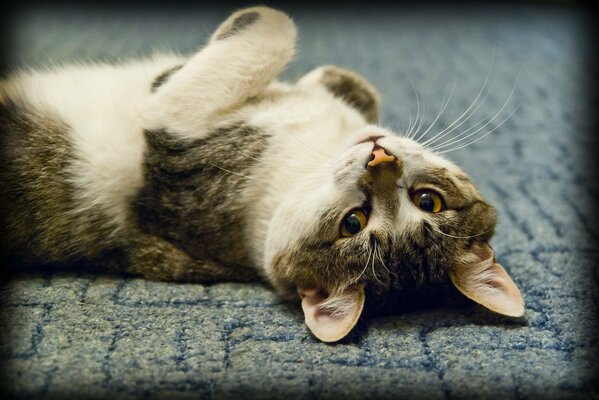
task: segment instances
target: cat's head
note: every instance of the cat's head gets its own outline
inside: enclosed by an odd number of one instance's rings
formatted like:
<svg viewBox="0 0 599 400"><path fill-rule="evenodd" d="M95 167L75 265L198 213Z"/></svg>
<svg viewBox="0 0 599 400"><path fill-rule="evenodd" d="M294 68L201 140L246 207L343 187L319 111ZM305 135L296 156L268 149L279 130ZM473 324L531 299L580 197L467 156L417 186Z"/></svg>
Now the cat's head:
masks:
<svg viewBox="0 0 599 400"><path fill-rule="evenodd" d="M308 328L322 341L336 341L347 335L362 313L365 304L370 308L398 307L420 288L451 285L465 296L497 313L517 317L524 313L523 299L518 289L503 267L497 262L489 241L496 225L496 211L482 197L464 171L448 160L411 139L399 136L374 125L369 125L349 135L346 144L330 157L325 180L320 181L318 189L290 197L275 213L267 238L266 269L270 279L280 290L300 296ZM376 93L364 80L354 75L347 75L345 79L331 77L323 82L364 115L365 121L376 122L378 103Z"/></svg>

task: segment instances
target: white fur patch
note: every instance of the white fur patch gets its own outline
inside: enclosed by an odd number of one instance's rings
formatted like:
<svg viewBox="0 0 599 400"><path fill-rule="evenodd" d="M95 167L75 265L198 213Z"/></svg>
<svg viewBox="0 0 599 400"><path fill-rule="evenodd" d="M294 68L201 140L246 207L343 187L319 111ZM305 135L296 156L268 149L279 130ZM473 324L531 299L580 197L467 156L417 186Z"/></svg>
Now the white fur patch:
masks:
<svg viewBox="0 0 599 400"><path fill-rule="evenodd" d="M42 71L22 72L3 85L8 94L37 109L57 115L71 127L70 134L75 158L70 168L76 193L77 206L74 213L84 213L88 208L100 206L119 228L127 216L128 201L143 184L142 165L145 142L141 123L140 108L149 96L152 81L164 71L185 61L182 57L175 55L164 55L151 59L118 65L99 64L70 66Z"/></svg>

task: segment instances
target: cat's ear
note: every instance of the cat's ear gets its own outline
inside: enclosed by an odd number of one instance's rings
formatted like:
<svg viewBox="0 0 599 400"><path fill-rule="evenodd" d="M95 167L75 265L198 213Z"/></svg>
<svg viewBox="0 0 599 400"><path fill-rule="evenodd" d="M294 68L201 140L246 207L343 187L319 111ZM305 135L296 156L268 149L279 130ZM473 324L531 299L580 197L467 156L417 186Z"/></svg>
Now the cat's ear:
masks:
<svg viewBox="0 0 599 400"><path fill-rule="evenodd" d="M519 290L504 268L496 260L492 248L486 244L476 244L460 263L450 270L450 278L457 289L465 296L491 310L500 314L513 317L521 317L524 313L524 303L523 298Z"/></svg>
<svg viewBox="0 0 599 400"><path fill-rule="evenodd" d="M320 84L324 86L337 97L341 98L350 105L362 113L369 123L377 123L379 116L380 97L376 89L364 78L358 74L352 71L334 66L322 66L311 71L299 80L299 84L303 85L316 84Z"/></svg>
<svg viewBox="0 0 599 400"><path fill-rule="evenodd" d="M355 288L351 288L341 293L327 296L316 290L297 289L302 301L302 307L305 317L305 323L313 334L317 338L324 342L335 342L342 339L350 332L357 322L362 312L365 299L364 290L362 286Z"/></svg>

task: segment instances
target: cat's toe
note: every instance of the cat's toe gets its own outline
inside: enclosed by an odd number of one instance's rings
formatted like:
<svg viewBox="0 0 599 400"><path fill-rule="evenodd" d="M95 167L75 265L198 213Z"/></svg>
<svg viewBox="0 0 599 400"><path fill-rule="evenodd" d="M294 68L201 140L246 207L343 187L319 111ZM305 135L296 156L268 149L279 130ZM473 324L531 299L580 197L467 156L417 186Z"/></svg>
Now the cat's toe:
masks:
<svg viewBox="0 0 599 400"><path fill-rule="evenodd" d="M260 35L283 35L288 34L295 37L296 33L296 28L294 23L289 16L282 12L268 7L251 7L236 12L221 24L212 37L211 41L225 40L239 35L246 34L252 31Z"/></svg>

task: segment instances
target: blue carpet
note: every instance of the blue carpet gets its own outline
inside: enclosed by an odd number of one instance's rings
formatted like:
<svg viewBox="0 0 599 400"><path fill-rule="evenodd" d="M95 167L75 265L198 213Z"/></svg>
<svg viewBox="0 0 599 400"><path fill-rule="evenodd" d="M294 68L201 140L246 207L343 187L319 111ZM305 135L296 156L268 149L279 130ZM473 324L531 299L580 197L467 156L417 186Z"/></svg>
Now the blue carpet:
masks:
<svg viewBox="0 0 599 400"><path fill-rule="evenodd" d="M490 135L467 148L447 154L470 174L486 198L499 209L499 222L493 243L498 258L524 293L527 311L523 323L506 321L478 307L423 310L365 321L351 340L333 345L321 344L307 332L299 308L282 303L268 287L257 284L222 284L210 285L162 283L104 275L31 272L19 275L0 285L2 387L6 393L23 398L261 398L515 398L599 398L593 379L599 359L597 331L598 280L596 243L599 231L590 212L599 195L593 186L589 147L593 139L589 93L591 41L584 11L566 7L495 5L441 9L437 6L401 8L376 7L342 10L289 8L300 29L298 58L282 76L293 80L314 67L332 63L359 71L378 87L383 97L382 125L401 132L426 108L424 123L431 123L453 81L456 85L450 104L432 130L438 131L452 122L475 99L489 72L489 94L475 114L462 127L467 128L505 108L489 126L498 128ZM94 60L115 60L167 48L188 52L198 48L231 9L164 7L159 9L63 8L38 6L20 9L11 16L10 50L5 60L15 66ZM507 121L498 124L515 109Z"/></svg>

